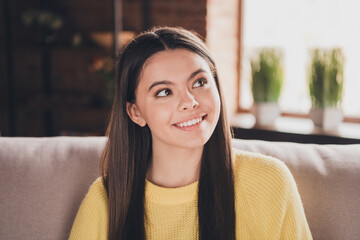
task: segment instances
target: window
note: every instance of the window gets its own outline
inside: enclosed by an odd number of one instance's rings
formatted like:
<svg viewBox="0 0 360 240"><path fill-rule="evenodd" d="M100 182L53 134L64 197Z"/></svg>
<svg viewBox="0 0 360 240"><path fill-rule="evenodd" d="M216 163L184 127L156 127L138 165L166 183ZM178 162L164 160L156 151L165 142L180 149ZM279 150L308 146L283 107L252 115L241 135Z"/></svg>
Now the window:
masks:
<svg viewBox="0 0 360 240"><path fill-rule="evenodd" d="M352 0L243 0L243 35L242 72L240 88L240 107L246 109L252 106L252 98L250 85L251 77L250 58L255 49L263 47L274 47L281 48L284 53L284 67L285 81L279 101L280 109L285 112L296 113L307 113L311 106L307 85L307 67L309 63L309 51L316 47L327 48L338 47L342 48L346 59L344 69L344 95L342 105L345 115L360 118L360 17L358 13L360 8L360 2Z"/></svg>

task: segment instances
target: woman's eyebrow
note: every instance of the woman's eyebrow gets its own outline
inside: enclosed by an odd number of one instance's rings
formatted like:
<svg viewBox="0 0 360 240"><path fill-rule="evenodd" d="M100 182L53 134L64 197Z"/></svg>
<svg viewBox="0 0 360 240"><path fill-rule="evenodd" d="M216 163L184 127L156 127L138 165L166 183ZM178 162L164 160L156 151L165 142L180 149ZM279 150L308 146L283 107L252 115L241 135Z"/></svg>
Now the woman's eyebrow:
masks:
<svg viewBox="0 0 360 240"><path fill-rule="evenodd" d="M148 92L154 87L158 85L163 85L161 84L168 85L174 85L174 83L170 81L166 80L161 80L163 81L159 81L155 82L149 87ZM206 74L206 70L199 68L201 69L199 69L195 71L188 77L187 81L191 80L193 78L198 74L202 72L205 72Z"/></svg>
<svg viewBox="0 0 360 240"><path fill-rule="evenodd" d="M159 81L155 82L149 87L148 92L154 87L158 85L163 85L161 84L170 85L174 85L174 83L170 81L166 80L161 80L163 81Z"/></svg>
<svg viewBox="0 0 360 240"><path fill-rule="evenodd" d="M201 68L197 70L190 75L187 81L191 80L193 78L198 74L202 72L205 72L206 74L206 70L205 70Z"/></svg>

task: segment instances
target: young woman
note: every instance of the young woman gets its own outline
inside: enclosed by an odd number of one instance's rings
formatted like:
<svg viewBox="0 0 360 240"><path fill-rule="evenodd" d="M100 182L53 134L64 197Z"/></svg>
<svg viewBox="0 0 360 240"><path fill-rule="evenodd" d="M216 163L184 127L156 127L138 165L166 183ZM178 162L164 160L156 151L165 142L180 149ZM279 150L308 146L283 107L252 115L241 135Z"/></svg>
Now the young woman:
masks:
<svg viewBox="0 0 360 240"><path fill-rule="evenodd" d="M77 215L69 239L122 239L207 239L312 239L294 179L286 166L279 160L255 154L232 150L230 129L228 125L224 103L222 99L219 80L215 64L205 44L194 34L184 29L164 27L154 29L139 35L124 50L119 61L114 104L108 128L108 141L103 154L101 165L102 177L94 182L82 203Z"/></svg>

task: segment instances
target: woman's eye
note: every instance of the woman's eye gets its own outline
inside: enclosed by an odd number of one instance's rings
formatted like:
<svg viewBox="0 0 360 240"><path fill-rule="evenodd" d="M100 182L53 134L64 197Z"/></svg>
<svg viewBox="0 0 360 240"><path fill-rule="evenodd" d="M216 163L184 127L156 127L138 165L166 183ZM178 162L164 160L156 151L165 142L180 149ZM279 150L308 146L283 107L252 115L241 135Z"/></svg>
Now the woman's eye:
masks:
<svg viewBox="0 0 360 240"><path fill-rule="evenodd" d="M204 79L200 79L196 81L193 86L196 87L201 87L205 85L206 85L207 81Z"/></svg>
<svg viewBox="0 0 360 240"><path fill-rule="evenodd" d="M169 89L165 89L158 91L156 94L157 97L165 97L171 94L171 90Z"/></svg>

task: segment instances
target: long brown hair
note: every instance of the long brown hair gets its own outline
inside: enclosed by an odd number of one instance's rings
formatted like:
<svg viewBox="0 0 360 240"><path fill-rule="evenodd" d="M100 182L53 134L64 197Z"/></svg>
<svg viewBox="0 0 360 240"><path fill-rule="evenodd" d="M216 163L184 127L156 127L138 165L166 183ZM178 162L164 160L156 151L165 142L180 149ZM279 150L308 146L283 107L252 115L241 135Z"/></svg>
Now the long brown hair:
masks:
<svg viewBox="0 0 360 240"><path fill-rule="evenodd" d="M108 240L146 239L144 212L145 181L147 168L152 155L152 141L149 126L141 127L134 123L129 117L126 110L126 103L135 101L135 92L143 66L147 59L156 53L168 49L182 48L194 52L206 60L211 69L220 95L221 107L219 120L212 135L204 147L201 163L200 176L198 188L199 239L235 239L234 185L231 158L231 135L223 99L221 92L215 63L203 41L192 32L179 28L161 27L142 33L127 45L117 63L117 72L114 102L107 130L108 141L103 152L101 163L101 172L103 181L108 197L109 217Z"/></svg>

